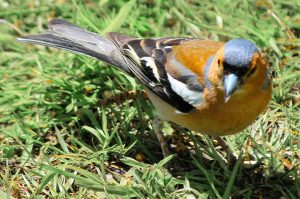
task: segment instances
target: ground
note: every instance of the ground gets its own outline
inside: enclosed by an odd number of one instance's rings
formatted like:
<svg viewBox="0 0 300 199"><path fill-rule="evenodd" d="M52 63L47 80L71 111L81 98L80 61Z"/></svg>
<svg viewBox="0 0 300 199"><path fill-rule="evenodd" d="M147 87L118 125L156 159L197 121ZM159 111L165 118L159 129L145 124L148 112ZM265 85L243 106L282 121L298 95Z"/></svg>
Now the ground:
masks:
<svg viewBox="0 0 300 199"><path fill-rule="evenodd" d="M234 1L182 0L167 1L159 0L136 0L126 1L90 0L83 3L76 0L12 1L0 0L0 172L0 198L14 197L20 198L171 198L300 198L299 160L300 148L300 29L299 0L284 1L282 0ZM139 37L183 36L224 41L234 38L244 38L252 40L261 48L268 58L273 76L274 88L272 99L266 112L258 118L255 123L239 134L225 138L232 151L240 158L233 166L227 163L224 152L217 145L216 141L207 136L192 133L185 129L172 125L166 125L164 130L167 135L167 140L174 155L167 159L163 159L160 147L152 129L152 120L155 113L151 104L143 94L142 88L139 83L119 70L93 59L59 50L19 43L15 40L19 36L41 32L47 28L47 22L54 18L62 18L101 35L112 30ZM106 103L117 95L121 95L117 103Z"/></svg>

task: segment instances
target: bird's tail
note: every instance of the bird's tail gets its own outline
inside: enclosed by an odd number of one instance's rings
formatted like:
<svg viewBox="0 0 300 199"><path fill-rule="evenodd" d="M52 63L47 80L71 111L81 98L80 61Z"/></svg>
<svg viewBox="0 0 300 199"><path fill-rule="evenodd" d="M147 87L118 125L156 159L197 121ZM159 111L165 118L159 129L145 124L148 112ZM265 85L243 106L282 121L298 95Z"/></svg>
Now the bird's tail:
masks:
<svg viewBox="0 0 300 199"><path fill-rule="evenodd" d="M127 72L130 72L125 61L119 50L112 41L107 38L101 36L91 32L86 31L66 21L59 19L55 19L49 22L49 28L44 34L32 35L21 37L16 40L21 42L30 43L68 50L74 52L90 56L96 58L105 62L116 66L122 69Z"/></svg>

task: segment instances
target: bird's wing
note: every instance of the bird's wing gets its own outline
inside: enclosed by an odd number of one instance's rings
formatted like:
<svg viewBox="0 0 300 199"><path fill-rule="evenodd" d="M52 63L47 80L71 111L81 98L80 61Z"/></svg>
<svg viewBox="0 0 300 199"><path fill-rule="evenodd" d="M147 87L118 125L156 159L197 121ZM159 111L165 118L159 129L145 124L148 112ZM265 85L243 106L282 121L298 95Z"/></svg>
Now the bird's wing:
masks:
<svg viewBox="0 0 300 199"><path fill-rule="evenodd" d="M189 38L173 38L141 39L131 38L118 33L109 33L108 36L120 50L128 62L128 66L130 70L145 86L162 99L182 113L187 113L193 110L197 106L203 102L203 85L198 80L197 74L177 61L172 55L173 47L178 46L187 41L196 40Z"/></svg>

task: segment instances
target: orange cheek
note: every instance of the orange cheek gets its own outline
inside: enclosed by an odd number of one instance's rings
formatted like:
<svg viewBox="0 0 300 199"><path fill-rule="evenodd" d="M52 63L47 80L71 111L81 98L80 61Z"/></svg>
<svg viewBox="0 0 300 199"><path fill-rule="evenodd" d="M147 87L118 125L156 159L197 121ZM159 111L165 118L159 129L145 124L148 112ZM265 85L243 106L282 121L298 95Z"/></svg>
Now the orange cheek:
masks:
<svg viewBox="0 0 300 199"><path fill-rule="evenodd" d="M257 89L262 89L264 81L265 81L266 73L267 72L266 69L257 69L257 73L251 77L250 77L246 80L245 81L244 87L243 89L250 93L253 93L257 91Z"/></svg>
<svg viewBox="0 0 300 199"><path fill-rule="evenodd" d="M210 69L209 74L209 78L213 85L217 87L221 86L222 85L223 71L223 67L222 63L224 58L223 54L224 50L223 46L218 52L217 52Z"/></svg>
<svg viewBox="0 0 300 199"><path fill-rule="evenodd" d="M260 54L256 53L257 54L254 54L251 64L251 68L257 67L256 72L249 77L245 77L245 82L244 87L243 89L250 93L256 92L257 89L261 89L262 88L265 81L265 79L267 75L268 64L265 58Z"/></svg>

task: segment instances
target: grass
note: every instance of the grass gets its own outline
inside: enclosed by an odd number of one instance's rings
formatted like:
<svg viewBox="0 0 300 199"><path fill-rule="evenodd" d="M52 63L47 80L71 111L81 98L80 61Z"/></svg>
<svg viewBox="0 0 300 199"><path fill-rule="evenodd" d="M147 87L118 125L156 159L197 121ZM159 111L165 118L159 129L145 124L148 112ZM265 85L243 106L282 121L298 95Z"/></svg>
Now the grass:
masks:
<svg viewBox="0 0 300 199"><path fill-rule="evenodd" d="M172 1L154 0L109 1L105 0L81 2L80 1L48 0L41 1L19 0L10 1L0 0L0 162L0 198L7 198L204 198L300 198L299 160L300 148L300 53L300 4L298 0L256 1L224 1L176 0ZM45 31L48 20L56 17L66 19L89 30L103 34L110 31L117 31L140 37L187 36L224 41L232 38L241 37L255 41L268 56L274 80L274 90L272 100L268 109L254 124L239 134L225 138L235 154L239 155L239 161L233 166L227 165L224 154L208 136L192 134L187 130L176 127L166 126L165 130L168 135L168 143L173 143L175 156L163 160L158 142L154 135L151 124L154 113L151 103L140 94L131 99L111 104L99 105L99 100L130 91L139 91L143 89L135 80L114 68L92 59L54 49L21 44L15 41L17 36ZM164 166L171 161L177 161L177 166L169 170Z"/></svg>

